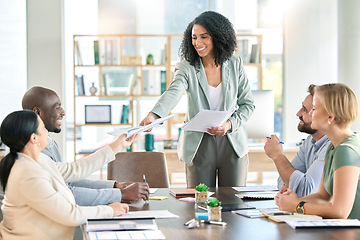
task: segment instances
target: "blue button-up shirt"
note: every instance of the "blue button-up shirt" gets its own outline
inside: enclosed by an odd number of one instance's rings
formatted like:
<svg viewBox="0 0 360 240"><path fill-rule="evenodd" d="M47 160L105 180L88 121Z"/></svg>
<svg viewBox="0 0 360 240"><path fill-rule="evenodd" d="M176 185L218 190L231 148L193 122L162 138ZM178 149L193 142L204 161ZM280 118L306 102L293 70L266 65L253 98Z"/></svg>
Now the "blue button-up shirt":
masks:
<svg viewBox="0 0 360 240"><path fill-rule="evenodd" d="M299 150L294 158L291 162L292 166L296 169L290 177L289 186L297 195L299 197L301 197L317 192L320 184L321 179L324 166L324 162L326 151L330 143L330 141L326 135L316 142L310 134L304 142L300 147ZM281 185L285 185L280 176L278 179L278 188L281 189Z"/></svg>

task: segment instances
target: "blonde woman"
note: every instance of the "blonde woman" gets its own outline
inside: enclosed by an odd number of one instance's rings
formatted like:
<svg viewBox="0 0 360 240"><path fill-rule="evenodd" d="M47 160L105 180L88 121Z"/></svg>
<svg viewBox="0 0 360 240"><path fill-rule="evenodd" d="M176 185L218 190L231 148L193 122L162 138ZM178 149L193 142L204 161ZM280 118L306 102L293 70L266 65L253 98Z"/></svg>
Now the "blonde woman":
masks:
<svg viewBox="0 0 360 240"><path fill-rule="evenodd" d="M319 129L327 135L331 142L326 153L324 170L322 180L318 192L299 199L291 189L284 188L281 192L276 195L275 199L279 209L288 211L321 216L324 218L347 219L345 218L360 219L360 187L359 183L360 175L360 137L351 130L350 126L358 116L358 104L357 99L354 93L350 88L343 84L338 83L336 84L327 84L316 87L313 103L312 116L313 120L311 126L312 128Z"/></svg>

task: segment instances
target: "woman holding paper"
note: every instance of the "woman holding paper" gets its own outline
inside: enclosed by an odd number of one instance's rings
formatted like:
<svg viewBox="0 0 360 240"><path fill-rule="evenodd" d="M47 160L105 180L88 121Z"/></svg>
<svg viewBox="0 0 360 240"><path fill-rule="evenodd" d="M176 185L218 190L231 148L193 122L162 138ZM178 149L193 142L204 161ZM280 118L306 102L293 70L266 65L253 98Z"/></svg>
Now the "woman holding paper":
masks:
<svg viewBox="0 0 360 240"><path fill-rule="evenodd" d="M139 125L146 125L161 117L167 116L180 100L184 93L187 92L188 106L185 122L187 122L203 109L221 111L236 110L222 125L208 128L207 132L187 131L181 131L178 147L178 153L180 160L186 162L187 187L194 187L200 183L204 183L209 186L215 186L218 175L218 186L242 186L246 184L248 165L248 155L247 138L243 126L250 117L254 109L253 99L247 77L244 70L241 58L233 56L237 42L235 32L231 23L227 18L216 12L209 11L201 14L190 23L185 31L180 50L180 55L184 60L178 63L175 68L174 78L170 86L160 98L151 111Z"/></svg>
<svg viewBox="0 0 360 240"><path fill-rule="evenodd" d="M115 159L115 154L122 149L127 147L135 140L136 136L126 141L126 136L122 135L112 143L94 153L90 163L80 160L75 163L64 164L61 168L47 156L41 152L47 145L48 132L43 122L35 112L28 110L24 110L11 113L4 119L1 125L1 139L11 150L0 162L0 175L1 185L5 192L5 196L2 207L3 220L0 224L0 239L73 239L75 226L85 223L88 218L100 218L118 216L128 211L128 205L117 202L108 205L84 207L76 205L74 196L65 183L64 178L68 180L86 176L106 163Z"/></svg>
<svg viewBox="0 0 360 240"><path fill-rule="evenodd" d="M360 219L360 137L351 130L350 126L358 116L358 103L355 95L351 89L343 84L327 84L316 87L313 103L311 127L319 130L323 132L327 135L331 142L326 153L324 170L321 184L317 193L298 199L296 194L290 189L283 188L281 192L276 195L275 199L279 209L289 211L321 216L327 218L343 219L345 218Z"/></svg>

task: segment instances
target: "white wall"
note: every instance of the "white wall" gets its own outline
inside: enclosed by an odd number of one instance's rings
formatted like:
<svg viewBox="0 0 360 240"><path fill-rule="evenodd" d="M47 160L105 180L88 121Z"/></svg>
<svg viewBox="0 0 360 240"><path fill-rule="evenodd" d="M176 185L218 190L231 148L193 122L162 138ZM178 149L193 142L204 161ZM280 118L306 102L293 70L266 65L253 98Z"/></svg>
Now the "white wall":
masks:
<svg viewBox="0 0 360 240"><path fill-rule="evenodd" d="M1 55L0 60L0 101L1 105L0 114L0 123L11 112L21 109L21 103L22 97L26 89L26 2L22 0L14 0L10 1L6 0L0 0L0 51Z"/></svg>
<svg viewBox="0 0 360 240"><path fill-rule="evenodd" d="M338 26L338 40L339 38L338 46L339 62L338 67L339 71L338 75L339 77L339 81L343 83L348 85L354 91L360 101L360 31L360 13L359 15L360 7L360 1L356 0L338 0L338 13L339 17ZM358 118L352 126L352 129L358 133L360 130L360 119Z"/></svg>
<svg viewBox="0 0 360 240"><path fill-rule="evenodd" d="M299 120L295 115L300 108L303 100L307 94L307 87L311 84L321 84L333 82L337 82L337 63L337 0L298 0L293 2L284 16L284 114L284 140L289 143L299 142L306 135L298 132L297 127Z"/></svg>
<svg viewBox="0 0 360 240"><path fill-rule="evenodd" d="M64 51L63 46L63 0L27 0L27 51L28 89L36 85L52 89L59 95L60 99L64 99L64 81L63 77L64 67L63 55ZM64 152L63 149L65 131L64 127L63 130L60 134L52 134L52 135L58 143L61 151Z"/></svg>

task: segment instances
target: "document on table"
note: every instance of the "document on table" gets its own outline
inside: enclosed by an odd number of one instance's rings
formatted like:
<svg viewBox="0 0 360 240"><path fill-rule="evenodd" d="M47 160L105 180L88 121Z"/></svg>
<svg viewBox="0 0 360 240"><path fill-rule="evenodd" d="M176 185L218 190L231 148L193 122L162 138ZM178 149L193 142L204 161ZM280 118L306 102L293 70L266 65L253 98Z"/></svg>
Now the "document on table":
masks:
<svg viewBox="0 0 360 240"><path fill-rule="evenodd" d="M289 220L285 221L289 226L295 229L298 228L317 228L315 227L322 228L328 227L333 228L338 228L340 227L347 228L349 227L360 228L360 221L357 219L324 219L322 220L306 220L308 221L302 220Z"/></svg>
<svg viewBox="0 0 360 240"><path fill-rule="evenodd" d="M160 124L161 124L171 118L174 117L174 114L173 114L163 118L160 118L149 124L145 126L131 127L127 128L123 128L117 129L111 132L108 132L109 135L112 135L117 137L123 134L127 134L127 138L129 138L135 134L143 132Z"/></svg>
<svg viewBox="0 0 360 240"><path fill-rule="evenodd" d="M277 193L276 191L272 191L268 192L256 192L244 193L236 194L234 195L242 199L250 199L265 200L274 199Z"/></svg>
<svg viewBox="0 0 360 240"><path fill-rule="evenodd" d="M133 211L122 215L122 216L110 218L111 219L135 219L133 218L140 219L153 218L158 219L177 218L179 218L179 216L172 213L167 210L150 210L146 211Z"/></svg>
<svg viewBox="0 0 360 240"><path fill-rule="evenodd" d="M259 186L255 186L237 187L233 187L233 189L239 192L258 192L275 191L279 191L277 187L275 186L261 185L257 185Z"/></svg>
<svg viewBox="0 0 360 240"><path fill-rule="evenodd" d="M232 114L233 114L234 110L226 111L221 111L205 110L203 109L197 113L193 118L182 126L182 129L188 131L207 132L207 128L214 127L218 127L223 125L229 118Z"/></svg>
<svg viewBox="0 0 360 240"><path fill-rule="evenodd" d="M123 239L166 239L162 232L159 230L147 230L145 231L111 231L93 232L89 232L88 235L90 240L96 240L100 239L104 240Z"/></svg>
<svg viewBox="0 0 360 240"><path fill-rule="evenodd" d="M86 231L89 232L110 231L115 231L136 230L158 230L157 224L156 223L154 219L132 219L128 220L126 219L124 220L114 219L110 221L108 220L104 220L88 221L86 227Z"/></svg>

